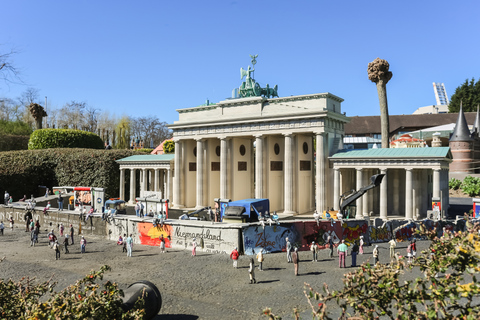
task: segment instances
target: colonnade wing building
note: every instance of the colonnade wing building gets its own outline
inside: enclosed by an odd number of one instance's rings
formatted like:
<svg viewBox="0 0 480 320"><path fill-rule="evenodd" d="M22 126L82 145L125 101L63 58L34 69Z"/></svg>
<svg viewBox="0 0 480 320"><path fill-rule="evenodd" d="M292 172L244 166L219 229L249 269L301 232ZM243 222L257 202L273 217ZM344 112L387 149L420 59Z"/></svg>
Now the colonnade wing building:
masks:
<svg viewBox="0 0 480 320"><path fill-rule="evenodd" d="M270 202L270 210L292 214L311 212L315 209L322 211L332 206L339 200L334 198L333 187L333 171L329 167L329 157L343 147L344 126L349 120L341 110L342 99L330 93L321 93L277 98L253 97L230 99L215 104L177 110L179 114L179 120L168 126L173 132L175 151L173 183L173 208L187 208L213 206L215 198L236 200L252 198L268 198Z"/></svg>

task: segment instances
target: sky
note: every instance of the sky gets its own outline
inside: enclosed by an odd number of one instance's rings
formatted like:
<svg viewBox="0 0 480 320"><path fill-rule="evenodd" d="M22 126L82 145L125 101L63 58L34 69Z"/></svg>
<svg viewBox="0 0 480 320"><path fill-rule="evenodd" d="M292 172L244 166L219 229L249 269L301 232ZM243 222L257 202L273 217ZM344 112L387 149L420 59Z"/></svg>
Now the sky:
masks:
<svg viewBox="0 0 480 320"><path fill-rule="evenodd" d="M85 102L90 106L117 116L156 116L169 124L178 120L177 109L195 107L208 101L218 102L230 97L233 89L241 85L240 68L246 69L251 63L250 55L258 54L254 77L262 85L278 86L279 97L329 92L344 99L342 110L349 116L379 115L379 103L375 84L368 79L367 65L377 57L388 60L393 76L386 88L390 114L411 114L419 107L436 104L432 82L444 82L449 98L466 79L480 78L480 49L478 16L480 5L479 0L465 1L304 1L180 1L141 0L133 1L76 1L0 0L2 15L0 22L0 53L16 50L10 61L21 71L21 82L7 83L0 81L0 98L18 98L29 86L38 89L42 105L47 95L48 108L60 108L70 101Z"/></svg>

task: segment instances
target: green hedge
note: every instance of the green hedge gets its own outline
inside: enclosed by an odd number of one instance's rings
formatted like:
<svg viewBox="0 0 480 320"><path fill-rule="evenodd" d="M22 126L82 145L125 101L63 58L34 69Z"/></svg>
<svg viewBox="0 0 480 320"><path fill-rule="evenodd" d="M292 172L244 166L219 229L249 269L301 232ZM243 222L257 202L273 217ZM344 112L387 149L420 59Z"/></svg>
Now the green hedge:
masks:
<svg viewBox="0 0 480 320"><path fill-rule="evenodd" d="M28 150L28 143L30 136L18 135L10 135L6 134L8 135L0 135L0 151L24 150Z"/></svg>
<svg viewBox="0 0 480 320"><path fill-rule="evenodd" d="M0 193L2 197L6 189L12 195L15 201L24 196L33 194L37 196L41 195L38 185L46 186L50 188L54 186L85 186L105 188L106 198L119 196L119 186L120 180L119 165L114 161L119 159L133 155L138 153L130 150L104 150L82 149L47 149L41 150L8 151L0 153Z"/></svg>
<svg viewBox="0 0 480 320"><path fill-rule="evenodd" d="M104 145L101 139L97 134L80 130L64 129L40 129L35 131L31 134L28 146L28 150L55 148L80 148L103 149Z"/></svg>

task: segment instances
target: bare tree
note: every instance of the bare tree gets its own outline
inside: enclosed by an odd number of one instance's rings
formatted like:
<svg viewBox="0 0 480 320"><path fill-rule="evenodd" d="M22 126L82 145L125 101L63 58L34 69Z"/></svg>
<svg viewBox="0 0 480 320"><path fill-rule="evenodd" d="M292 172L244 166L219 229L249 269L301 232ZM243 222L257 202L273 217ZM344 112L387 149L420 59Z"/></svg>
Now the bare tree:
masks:
<svg viewBox="0 0 480 320"><path fill-rule="evenodd" d="M23 105L26 106L28 106L33 103L39 103L39 90L35 88L31 87L29 87L22 93L20 97L18 97L18 101Z"/></svg>
<svg viewBox="0 0 480 320"><path fill-rule="evenodd" d="M59 111L57 123L59 128L70 129L79 129L87 130L86 119L87 115L86 114L86 102L81 102L71 101L70 103L66 103Z"/></svg>
<svg viewBox="0 0 480 320"><path fill-rule="evenodd" d="M391 71L389 71L389 63L385 60L378 58L377 57L374 61L368 64L368 76L371 81L375 83L377 87L377 91L379 98L381 118L381 128L382 144L382 148L389 148L389 119L387 97L386 89L386 85L393 75Z"/></svg>
<svg viewBox="0 0 480 320"><path fill-rule="evenodd" d="M13 121L19 120L20 118L19 110L20 106L13 101L12 99L6 98L0 98L0 120Z"/></svg>
<svg viewBox="0 0 480 320"><path fill-rule="evenodd" d="M155 148L157 146L163 141L171 137L171 132L168 128L166 122L162 122L158 117L154 116L149 116L145 117L132 118L132 133L134 137L144 140L145 146L150 147L149 143L152 141Z"/></svg>
<svg viewBox="0 0 480 320"><path fill-rule="evenodd" d="M12 60L12 56L18 53L18 52L13 49L6 53L0 53L0 77L4 82L9 83L15 82L14 80L21 82L21 80L19 76L19 70L13 65Z"/></svg>

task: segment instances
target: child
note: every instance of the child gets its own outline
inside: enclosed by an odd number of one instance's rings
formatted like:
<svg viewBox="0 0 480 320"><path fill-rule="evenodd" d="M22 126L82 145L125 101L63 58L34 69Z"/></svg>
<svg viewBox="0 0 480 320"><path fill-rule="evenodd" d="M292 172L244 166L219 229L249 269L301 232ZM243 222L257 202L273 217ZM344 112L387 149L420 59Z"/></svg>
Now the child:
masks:
<svg viewBox="0 0 480 320"><path fill-rule="evenodd" d="M255 269L254 266L254 262L253 258L250 259L249 274L250 280L250 284L254 283L255 284L256 282L254 270Z"/></svg>
<svg viewBox="0 0 480 320"><path fill-rule="evenodd" d="M14 229L14 221L11 215L9 219L11 230L12 228L12 232Z"/></svg>

